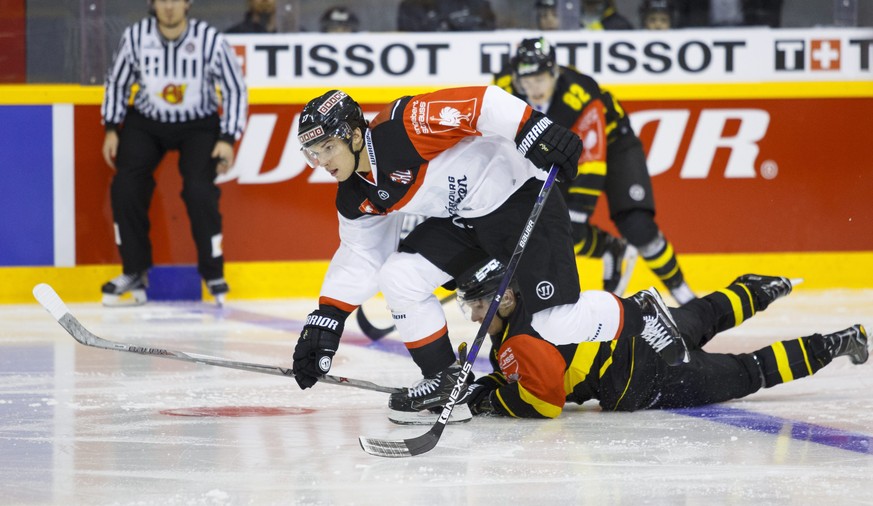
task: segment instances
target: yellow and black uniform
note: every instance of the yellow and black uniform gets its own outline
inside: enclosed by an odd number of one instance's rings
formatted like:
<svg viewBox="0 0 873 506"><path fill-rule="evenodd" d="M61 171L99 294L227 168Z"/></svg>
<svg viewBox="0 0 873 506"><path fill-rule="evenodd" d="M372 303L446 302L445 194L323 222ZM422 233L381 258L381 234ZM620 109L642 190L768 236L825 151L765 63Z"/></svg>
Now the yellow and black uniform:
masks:
<svg viewBox="0 0 873 506"><path fill-rule="evenodd" d="M609 92L602 89L594 79L569 67L559 66L553 95L548 106L541 111L555 122L576 132L583 141L584 148L579 167L579 175L571 184L565 183L560 186L570 211L576 253L582 257L601 258L606 250L610 235L589 223L601 193L606 193L611 218L622 236L640 252L649 267L681 303L688 300L684 297L678 297L677 288L686 287L684 277L671 243L667 241L655 221L655 205L652 187L642 143L634 132L627 115L618 100ZM510 68L495 76L495 84L522 99L527 98L514 79Z"/></svg>
<svg viewBox="0 0 873 506"><path fill-rule="evenodd" d="M701 348L718 333L738 325L764 308L770 302L754 286L735 282L725 288L670 311L688 347L691 358L690 363L669 367L639 336L638 309L630 299L621 299L622 325L618 337L612 341L556 345L539 336L530 326L530 320L520 299L516 310L509 316L502 333L493 336L490 358L494 372L475 381L490 390L489 399L495 414L525 418L554 418L560 414L566 402L582 403L596 399L604 410L615 411L690 407L726 401L750 395L763 387L769 387L813 374L840 355L829 348L830 337L817 334L775 343L751 353L726 354L705 352Z"/></svg>

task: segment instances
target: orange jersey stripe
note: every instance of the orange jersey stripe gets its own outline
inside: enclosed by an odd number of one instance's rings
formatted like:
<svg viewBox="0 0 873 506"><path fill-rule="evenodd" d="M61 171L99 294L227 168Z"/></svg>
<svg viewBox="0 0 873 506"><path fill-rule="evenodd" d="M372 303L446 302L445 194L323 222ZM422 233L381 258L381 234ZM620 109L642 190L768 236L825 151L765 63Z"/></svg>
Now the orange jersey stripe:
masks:
<svg viewBox="0 0 873 506"><path fill-rule="evenodd" d="M321 296L318 301L319 305L328 305L333 306L349 313L355 310L359 305L354 305L335 299L329 297Z"/></svg>
<svg viewBox="0 0 873 506"><path fill-rule="evenodd" d="M408 349L414 349L422 347L435 341L443 336L447 333L447 327L443 326L440 330L430 335L416 341L404 343Z"/></svg>

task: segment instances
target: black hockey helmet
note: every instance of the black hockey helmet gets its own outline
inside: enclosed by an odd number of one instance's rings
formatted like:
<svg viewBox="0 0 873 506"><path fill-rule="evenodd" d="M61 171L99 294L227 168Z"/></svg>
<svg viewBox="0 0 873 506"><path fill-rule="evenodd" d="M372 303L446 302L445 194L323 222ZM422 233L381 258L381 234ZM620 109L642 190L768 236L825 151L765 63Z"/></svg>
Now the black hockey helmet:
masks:
<svg viewBox="0 0 873 506"><path fill-rule="evenodd" d="M663 12L667 13L672 23L673 13L673 4L672 0L643 0L639 8L640 20L641 25L643 25L648 14L654 12Z"/></svg>
<svg viewBox="0 0 873 506"><path fill-rule="evenodd" d="M522 40L517 47L515 55L511 58L510 63L513 75L519 77L537 74L548 71L554 73L557 69L556 59L554 49L550 43L545 40L545 38L531 38Z"/></svg>
<svg viewBox="0 0 873 506"><path fill-rule="evenodd" d="M301 113L298 126L298 140L310 166L317 167L317 162L307 148L330 137L336 137L345 141L351 146L352 133L355 128L366 129L367 123L360 107L348 94L339 90L332 90L306 103Z"/></svg>
<svg viewBox="0 0 873 506"><path fill-rule="evenodd" d="M347 8L342 6L339 6L331 8L324 12L320 20L321 32L358 32L359 21L357 16Z"/></svg>
<svg viewBox="0 0 873 506"><path fill-rule="evenodd" d="M485 298L490 298L495 295L506 272L506 266L496 259L490 258L478 264L457 278L457 297L460 302L468 302Z"/></svg>

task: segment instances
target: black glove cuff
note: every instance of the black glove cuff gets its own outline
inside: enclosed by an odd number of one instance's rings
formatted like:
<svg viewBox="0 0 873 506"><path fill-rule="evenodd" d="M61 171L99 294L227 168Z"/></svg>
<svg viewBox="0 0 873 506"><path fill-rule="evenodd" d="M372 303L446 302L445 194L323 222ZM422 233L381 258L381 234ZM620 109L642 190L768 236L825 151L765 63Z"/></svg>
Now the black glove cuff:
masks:
<svg viewBox="0 0 873 506"><path fill-rule="evenodd" d="M547 117L539 111L533 111L529 119L525 123L515 139L518 152L527 157L528 153L535 143L543 134L548 127L553 124L552 120Z"/></svg>

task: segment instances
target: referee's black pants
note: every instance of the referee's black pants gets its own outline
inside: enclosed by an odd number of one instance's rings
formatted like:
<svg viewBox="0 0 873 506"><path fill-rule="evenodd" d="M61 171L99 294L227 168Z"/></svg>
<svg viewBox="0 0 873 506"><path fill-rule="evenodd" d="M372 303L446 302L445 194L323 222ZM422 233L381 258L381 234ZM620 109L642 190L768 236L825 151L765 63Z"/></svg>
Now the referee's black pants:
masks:
<svg viewBox="0 0 873 506"><path fill-rule="evenodd" d="M219 119L217 115L202 119L179 123L165 123L148 119L131 108L119 133L119 144L116 160L116 172L111 185L111 202L116 231L116 238L123 266L123 272L127 274L139 273L153 266L150 230L149 209L156 184L154 177L155 170L168 150L179 150L179 168L183 182L181 197L185 203L198 256L198 270L203 279L210 280L223 277L224 260L221 243L222 235L222 220L219 208L220 191L215 182L217 161L210 156L219 136Z"/></svg>

